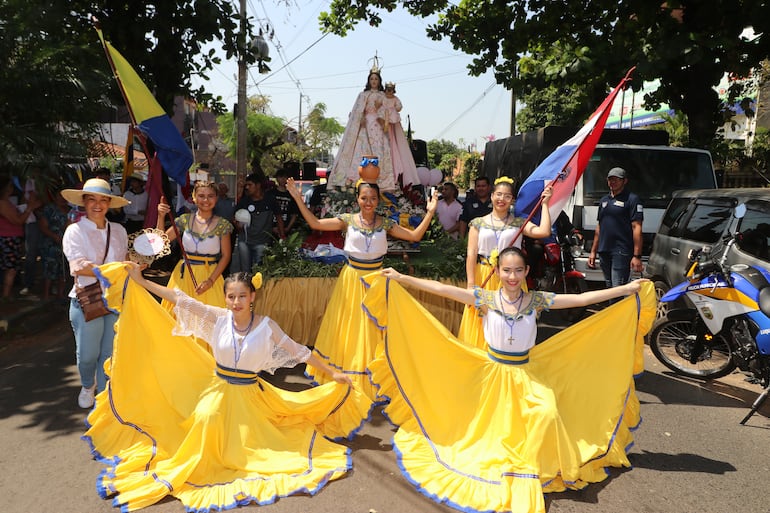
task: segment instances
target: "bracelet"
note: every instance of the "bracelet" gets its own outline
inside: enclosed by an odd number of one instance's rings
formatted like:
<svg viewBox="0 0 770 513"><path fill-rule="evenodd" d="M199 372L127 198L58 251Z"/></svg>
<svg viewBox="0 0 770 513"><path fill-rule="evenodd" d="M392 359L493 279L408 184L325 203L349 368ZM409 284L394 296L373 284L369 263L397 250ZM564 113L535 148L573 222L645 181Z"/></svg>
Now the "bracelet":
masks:
<svg viewBox="0 0 770 513"><path fill-rule="evenodd" d="M638 254L633 255L633 258L642 259L642 255L640 254Z"/></svg>

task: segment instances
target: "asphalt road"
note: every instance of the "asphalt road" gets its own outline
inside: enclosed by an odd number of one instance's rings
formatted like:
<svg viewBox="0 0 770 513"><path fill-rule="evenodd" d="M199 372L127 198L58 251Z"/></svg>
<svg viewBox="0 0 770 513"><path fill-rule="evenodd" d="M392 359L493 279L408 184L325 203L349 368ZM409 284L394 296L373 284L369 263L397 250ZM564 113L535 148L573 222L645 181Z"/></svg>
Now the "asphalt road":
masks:
<svg viewBox="0 0 770 513"><path fill-rule="evenodd" d="M738 424L760 388L745 383L739 374L705 384L672 376L648 354L646 372L637 382L644 420L630 454L634 469L612 470L609 479L579 492L569 492L547 496L548 513L590 513L597 512L658 513L671 512L714 513L739 512L770 513L770 495L765 484L770 473L770 403L744 427ZM0 351L0 510L4 513L93 513L117 511L95 493L95 480L103 465L91 460L87 444L80 440L86 414L75 405L79 387L74 360L74 344L67 320L59 319L46 324L38 334L13 340ZM423 497L400 475L390 444L393 430L378 412L351 445L355 470L346 478L330 483L316 497L289 497L267 506L248 506L242 510L269 513L424 513L456 511ZM167 499L144 510L150 513L181 513L185 509L176 499ZM277 375L277 381L287 387L303 386L305 381L296 370ZM543 337L560 328L544 319Z"/></svg>

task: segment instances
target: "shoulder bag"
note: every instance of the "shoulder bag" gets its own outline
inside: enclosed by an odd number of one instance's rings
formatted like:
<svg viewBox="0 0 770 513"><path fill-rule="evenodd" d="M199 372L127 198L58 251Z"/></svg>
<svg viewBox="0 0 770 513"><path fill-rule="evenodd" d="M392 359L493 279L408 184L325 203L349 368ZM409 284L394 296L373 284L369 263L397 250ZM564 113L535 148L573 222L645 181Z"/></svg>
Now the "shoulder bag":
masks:
<svg viewBox="0 0 770 513"><path fill-rule="evenodd" d="M85 321L87 322L111 313L107 308L104 301L101 287L97 278L97 281L84 287L76 286L76 294L77 300L84 314ZM103 258L101 263L103 264L106 260L110 244L110 224L108 221L107 226L107 241Z"/></svg>

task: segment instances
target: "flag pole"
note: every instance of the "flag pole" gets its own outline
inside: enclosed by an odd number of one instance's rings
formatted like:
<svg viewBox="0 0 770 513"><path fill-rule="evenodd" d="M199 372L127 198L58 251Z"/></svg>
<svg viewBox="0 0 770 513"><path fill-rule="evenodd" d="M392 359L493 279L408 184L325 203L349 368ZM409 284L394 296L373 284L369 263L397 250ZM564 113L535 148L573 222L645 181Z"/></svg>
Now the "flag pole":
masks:
<svg viewBox="0 0 770 513"><path fill-rule="evenodd" d="M92 16L92 23L99 36L100 41L105 52L106 57L109 63L115 79L116 80L133 125L137 126L136 118L124 89L123 84L117 71L114 62L107 46L107 42L104 39L99 20L94 16Z"/></svg>
<svg viewBox="0 0 770 513"><path fill-rule="evenodd" d="M186 253L182 240L182 235L179 229L176 224L172 212L171 207L168 212L168 216L175 233L176 238L179 242L179 246L185 265L189 274L195 290L198 290L198 285L197 280L193 272L192 267ZM161 196L160 203L167 203L165 196Z"/></svg>
<svg viewBox="0 0 770 513"><path fill-rule="evenodd" d="M134 127L138 126L135 115L133 111L121 79L117 71L106 41L101 30L99 19L92 15L92 22L101 42L114 77L118 84L119 89ZM184 248L182 238L170 209L168 214L177 237L184 262L195 288L198 288L197 281L192 271L191 265ZM150 174L153 170L149 160L158 158L157 151L155 155L151 156L146 146L145 135L140 129L137 134L143 150L148 160L148 183L152 184L154 181L150 182ZM165 202L165 197L161 194L161 202Z"/></svg>
<svg viewBox="0 0 770 513"><path fill-rule="evenodd" d="M523 227L530 222L542 204L543 199L542 194L522 225L522 227L514 236L508 246L513 246L515 242L519 239L523 232ZM565 164L555 178L550 181L545 187L554 186L580 150L580 145L577 145L575 149L567 160ZM636 68L634 65L626 74L616 88L622 87L630 80L630 76ZM494 268L485 278L481 286L482 289L488 282L494 272ZM612 107L611 103L605 108L608 109ZM589 133L593 132L596 127L595 125Z"/></svg>

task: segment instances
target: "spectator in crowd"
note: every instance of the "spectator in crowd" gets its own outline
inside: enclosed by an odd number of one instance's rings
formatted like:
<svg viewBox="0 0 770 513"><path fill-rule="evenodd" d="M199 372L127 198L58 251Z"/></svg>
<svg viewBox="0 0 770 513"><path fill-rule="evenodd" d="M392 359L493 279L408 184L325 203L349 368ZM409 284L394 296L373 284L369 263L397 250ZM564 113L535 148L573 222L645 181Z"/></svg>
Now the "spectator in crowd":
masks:
<svg viewBox="0 0 770 513"><path fill-rule="evenodd" d="M31 294L36 281L37 269L37 258L42 255L40 250L41 234L39 227L38 219L40 211L36 213L34 207L26 220L24 226L24 240L25 256L23 278L23 287L18 294L23 296ZM40 197L36 188L36 179L39 175L39 169L33 169L32 173L25 183L24 190L24 204L20 206L20 209L28 209L32 199L37 199ZM42 201L36 201L38 208ZM39 178L37 183L40 183Z"/></svg>
<svg viewBox="0 0 770 513"><path fill-rule="evenodd" d="M232 272L251 272L254 265L260 265L266 247L273 239L273 230L274 218L277 223L278 235L281 239L285 238L284 226L280 210L274 199L266 196L263 191L263 184L258 174L252 173L246 177L244 185L246 194L241 198L236 207L236 220L238 231L238 236L236 246L237 260L232 267ZM249 215L246 222L240 219L238 213L242 209Z"/></svg>
<svg viewBox="0 0 770 513"><path fill-rule="evenodd" d="M65 296L65 282L70 272L63 251L62 242L64 233L68 223L69 205L60 192L56 190L53 202L48 203L42 208L40 217L38 222L41 233L41 255L43 267L43 300L48 300L50 296L52 283L56 282L56 297L62 300Z"/></svg>
<svg viewBox="0 0 770 513"><path fill-rule="evenodd" d="M284 228L284 232L287 236L295 228L298 217L299 211L286 186L290 173L288 169L284 168L278 170L275 175L276 181L276 185L266 193L266 196L276 203L280 212ZM277 236L277 220L273 230Z"/></svg>
<svg viewBox="0 0 770 513"><path fill-rule="evenodd" d="M468 225L473 219L487 215L492 211L491 190L491 186L489 178L482 176L475 179L475 187L473 196L467 198L463 207L463 212L460 218L460 230L459 235L464 238L467 234L468 230Z"/></svg>
<svg viewBox="0 0 770 513"><path fill-rule="evenodd" d="M148 195L144 188L144 178L138 174L133 174L128 178L127 189L122 196L131 203L122 208L125 215L125 226L127 233L134 233L143 229L148 202Z"/></svg>
<svg viewBox="0 0 770 513"><path fill-rule="evenodd" d="M463 209L463 205L457 200L458 190L455 184L447 181L441 188L440 202L439 200L436 214L445 232L454 239L458 239L460 232L460 219Z"/></svg>
<svg viewBox="0 0 770 513"><path fill-rule="evenodd" d="M320 186L320 179L315 179L317 180L314 180L311 187L307 189L307 190L303 195L303 200L306 206L310 207L310 202L313 194L316 187Z"/></svg>
<svg viewBox="0 0 770 513"><path fill-rule="evenodd" d="M217 200L213 210L214 214L232 223L234 221L235 203L234 199L228 196L229 188L227 184L223 181L218 183L217 188Z"/></svg>
<svg viewBox="0 0 770 513"><path fill-rule="evenodd" d="M2 301L7 301L11 299L11 293L17 273L22 269L24 242L24 225L27 219L39 205L39 199L35 196L30 199L24 212L19 212L18 208L11 200L13 189L13 182L11 177L3 174L0 178L0 269L3 273Z"/></svg>

